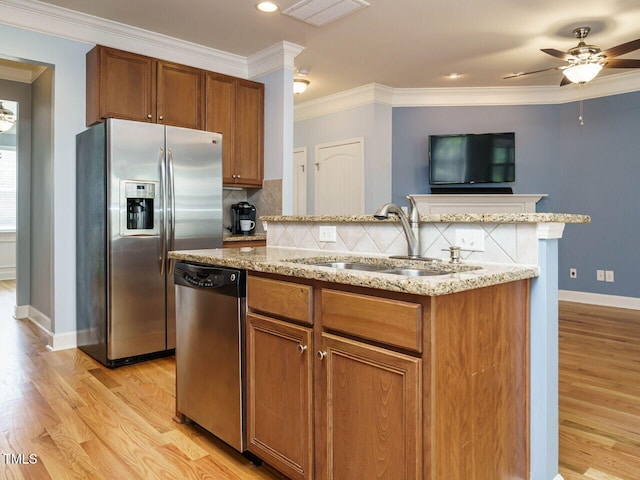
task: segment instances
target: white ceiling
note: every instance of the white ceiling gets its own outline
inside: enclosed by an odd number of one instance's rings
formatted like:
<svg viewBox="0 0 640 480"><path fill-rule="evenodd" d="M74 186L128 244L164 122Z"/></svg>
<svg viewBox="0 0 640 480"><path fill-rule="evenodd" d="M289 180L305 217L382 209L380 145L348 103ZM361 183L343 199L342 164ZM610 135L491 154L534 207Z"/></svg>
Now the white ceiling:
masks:
<svg viewBox="0 0 640 480"><path fill-rule="evenodd" d="M587 42L605 49L640 37L640 0L367 0L371 5L324 27L316 27L280 14L298 0L276 0L281 12L268 15L255 10L256 0L122 0L97 1L76 0L45 0L49 3L246 57L284 40L305 47L295 60L296 67L309 69L310 88L295 100L305 101L372 83L398 88L525 86L559 85L562 73L553 71L507 80L501 78L514 72L537 70L562 65L562 61L541 53L540 48L568 49L578 44L571 32L576 27L586 25L593 28ZM607 69L600 75L608 75L630 71L621 69ZM460 77L454 80L445 77L452 72L461 73ZM640 58L639 50L623 58Z"/></svg>

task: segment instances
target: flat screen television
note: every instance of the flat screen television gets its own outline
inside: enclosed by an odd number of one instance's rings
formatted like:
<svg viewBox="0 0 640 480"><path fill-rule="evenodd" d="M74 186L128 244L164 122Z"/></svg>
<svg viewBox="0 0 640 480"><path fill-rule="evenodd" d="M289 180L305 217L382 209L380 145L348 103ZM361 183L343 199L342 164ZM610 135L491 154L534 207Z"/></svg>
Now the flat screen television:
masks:
<svg viewBox="0 0 640 480"><path fill-rule="evenodd" d="M515 132L502 133L439 135L429 135L429 169L430 185L446 185L515 182Z"/></svg>

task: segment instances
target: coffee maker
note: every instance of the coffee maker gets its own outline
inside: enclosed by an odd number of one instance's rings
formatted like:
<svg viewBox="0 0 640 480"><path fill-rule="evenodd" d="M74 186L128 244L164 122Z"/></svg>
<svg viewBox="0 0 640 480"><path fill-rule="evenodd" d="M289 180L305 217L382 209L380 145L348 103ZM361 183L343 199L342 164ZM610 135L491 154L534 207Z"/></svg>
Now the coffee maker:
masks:
<svg viewBox="0 0 640 480"><path fill-rule="evenodd" d="M254 206L245 201L244 201L231 205L232 217L232 234L238 234L249 235L255 233L256 209Z"/></svg>

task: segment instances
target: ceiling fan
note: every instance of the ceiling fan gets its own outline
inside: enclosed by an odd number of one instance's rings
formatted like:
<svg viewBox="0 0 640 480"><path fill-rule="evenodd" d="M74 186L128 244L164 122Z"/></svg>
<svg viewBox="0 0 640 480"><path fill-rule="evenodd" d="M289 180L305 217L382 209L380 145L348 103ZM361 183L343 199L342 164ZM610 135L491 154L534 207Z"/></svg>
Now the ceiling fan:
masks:
<svg viewBox="0 0 640 480"><path fill-rule="evenodd" d="M564 75L560 84L562 86L572 83L584 84L594 79L602 68L640 68L640 60L630 59L619 59L613 58L640 49L640 39L635 40L612 47L606 50L601 50L598 46L585 44L585 40L591 29L586 26L574 29L573 34L579 41L578 45L565 52L555 49L540 49L544 53L568 62L569 64L530 72L513 74L503 78L505 79L514 78L550 70L561 70Z"/></svg>

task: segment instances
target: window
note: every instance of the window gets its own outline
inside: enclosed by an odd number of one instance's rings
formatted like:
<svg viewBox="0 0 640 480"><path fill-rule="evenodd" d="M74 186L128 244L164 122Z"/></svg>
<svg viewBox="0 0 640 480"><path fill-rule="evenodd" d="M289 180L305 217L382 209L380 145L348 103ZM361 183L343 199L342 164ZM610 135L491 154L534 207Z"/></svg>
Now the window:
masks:
<svg viewBox="0 0 640 480"><path fill-rule="evenodd" d="M0 133L0 231L16 231L17 179L16 130L17 125L15 125L5 132ZM8 109L17 114L17 103L9 101L2 100L3 106Z"/></svg>

